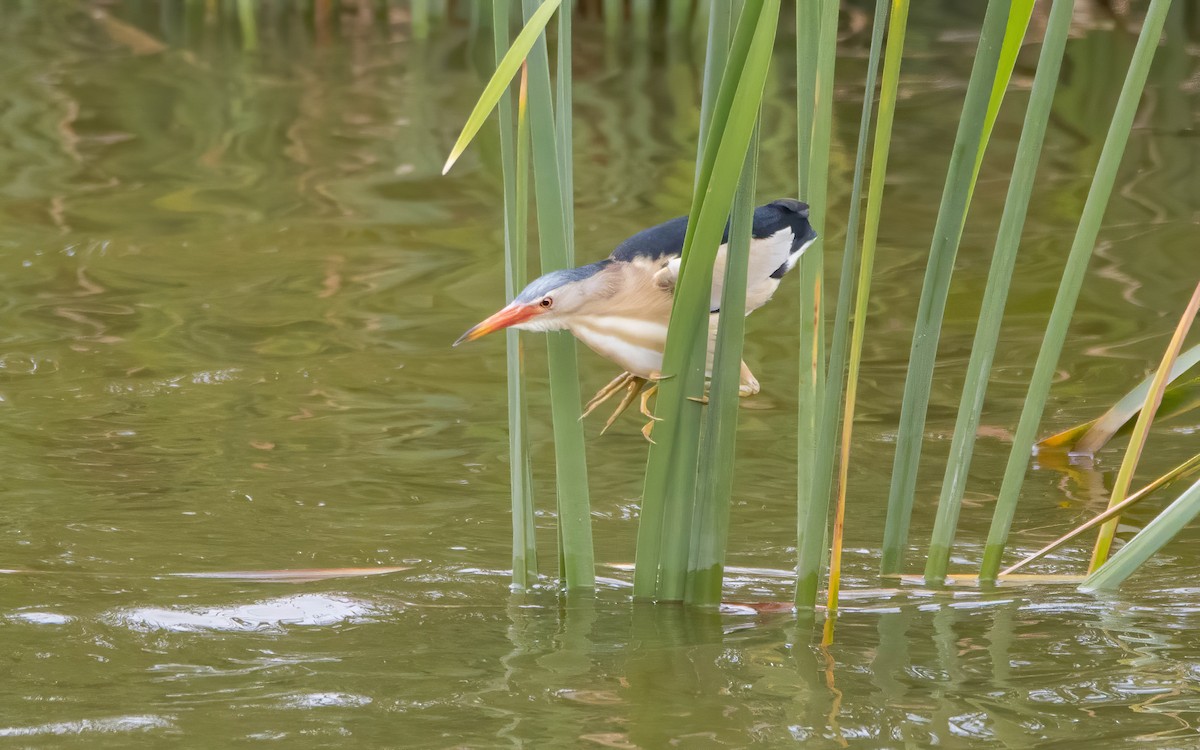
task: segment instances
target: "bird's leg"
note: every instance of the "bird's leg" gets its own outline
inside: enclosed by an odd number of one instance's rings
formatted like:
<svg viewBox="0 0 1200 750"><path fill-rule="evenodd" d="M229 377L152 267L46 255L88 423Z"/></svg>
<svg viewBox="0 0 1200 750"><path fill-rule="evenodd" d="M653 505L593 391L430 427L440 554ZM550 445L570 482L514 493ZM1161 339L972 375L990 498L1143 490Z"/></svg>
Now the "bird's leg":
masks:
<svg viewBox="0 0 1200 750"><path fill-rule="evenodd" d="M641 379L627 371L623 372L598 391L587 404L580 418L581 420L586 417L591 413L601 404L610 398L615 393L622 388L627 386L632 381Z"/></svg>
<svg viewBox="0 0 1200 750"><path fill-rule="evenodd" d="M739 388L738 393L739 398L745 398L756 394L760 392L761 386L746 364L743 359L741 363ZM709 397L706 393L703 397L690 397L690 400L703 404L709 404Z"/></svg>
<svg viewBox="0 0 1200 750"><path fill-rule="evenodd" d="M603 435L623 412L632 404L647 382L644 378L633 376L628 379L625 394L615 410L606 422L600 434Z"/></svg>
<svg viewBox="0 0 1200 750"><path fill-rule="evenodd" d="M761 388L759 383L744 361L741 362L740 374L739 397L745 398L759 393Z"/></svg>

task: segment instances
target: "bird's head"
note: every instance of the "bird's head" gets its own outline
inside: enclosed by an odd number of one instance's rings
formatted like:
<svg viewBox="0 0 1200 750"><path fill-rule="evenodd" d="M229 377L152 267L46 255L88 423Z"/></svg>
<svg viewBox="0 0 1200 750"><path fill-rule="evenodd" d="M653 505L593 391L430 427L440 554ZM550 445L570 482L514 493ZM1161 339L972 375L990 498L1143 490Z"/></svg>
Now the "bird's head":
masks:
<svg viewBox="0 0 1200 750"><path fill-rule="evenodd" d="M566 328L572 315L579 313L590 302L608 295L609 283L602 271L610 264L608 260L580 267L553 271L531 282L511 303L464 333L453 345L475 340L495 331L511 327L524 330L547 331Z"/></svg>

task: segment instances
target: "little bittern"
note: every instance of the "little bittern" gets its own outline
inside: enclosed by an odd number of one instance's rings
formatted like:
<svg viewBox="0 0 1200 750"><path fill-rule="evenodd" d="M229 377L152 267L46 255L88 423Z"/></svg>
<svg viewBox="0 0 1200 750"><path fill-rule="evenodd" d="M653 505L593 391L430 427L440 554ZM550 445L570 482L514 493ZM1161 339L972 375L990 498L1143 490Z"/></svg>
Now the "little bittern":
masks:
<svg viewBox="0 0 1200 750"><path fill-rule="evenodd" d="M534 331L568 330L593 350L626 370L598 392L586 407L585 416L617 392L625 391L619 406L607 423L605 429L642 393L642 412L653 419L646 402L656 385L642 392L647 383L660 379L669 318L688 218L682 216L638 233L621 243L606 259L580 267L550 272L531 282L510 304L466 332L454 345L509 327ZM795 200L781 199L755 209L748 262L746 315L768 302L785 274L793 268L804 251L818 237L809 222L808 205ZM710 303L709 365L711 365L723 280L729 228L716 257ZM759 384L743 361L739 394L746 397L759 392ZM647 435L652 421L643 432Z"/></svg>

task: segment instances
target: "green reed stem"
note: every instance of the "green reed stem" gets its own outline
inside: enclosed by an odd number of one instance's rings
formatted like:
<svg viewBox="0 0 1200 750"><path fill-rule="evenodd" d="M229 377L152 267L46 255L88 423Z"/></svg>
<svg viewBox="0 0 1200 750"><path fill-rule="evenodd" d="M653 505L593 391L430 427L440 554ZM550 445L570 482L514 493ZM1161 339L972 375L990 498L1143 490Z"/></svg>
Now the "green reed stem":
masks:
<svg viewBox="0 0 1200 750"><path fill-rule="evenodd" d="M250 52L256 51L258 47L258 39L255 12L255 0L237 0L237 9L242 39L243 50Z"/></svg>
<svg viewBox="0 0 1200 750"><path fill-rule="evenodd" d="M671 474L667 494L667 523L672 532L665 535L663 563L660 570L659 599L678 600L685 598L691 538L690 526L694 517L703 410L692 400L703 395L707 357L713 265L728 219L737 179L746 156L762 98L779 9L779 0L746 3L738 23L738 33L744 24L748 34L736 39L723 78L706 147L713 148L712 158L702 163L711 166L696 222L691 244L685 242L671 318L678 308L684 316L681 320L682 330L690 334L680 378L666 382L657 403L672 399L687 401L678 405ZM749 36L749 47L737 46ZM722 100L728 102L729 110L723 111ZM742 73L735 79L730 74L736 70Z"/></svg>
<svg viewBox="0 0 1200 750"><path fill-rule="evenodd" d="M698 179L712 112L727 60L733 21L733 2L722 2L712 9L709 20L702 88L699 132L696 162Z"/></svg>
<svg viewBox="0 0 1200 750"><path fill-rule="evenodd" d="M508 407L510 484L512 507L512 579L514 588L523 589L533 585L537 578L537 556L525 392L520 333L515 328L505 330ZM513 299L526 283L527 256L529 155L526 104L527 77L522 75L515 129L510 93L505 92L499 103L499 123L504 207L505 269L505 299ZM492 7L494 48L498 64L509 44L509 0L494 0Z"/></svg>
<svg viewBox="0 0 1200 750"><path fill-rule="evenodd" d="M1031 93L984 294L966 375L925 567L925 579L930 584L941 583L946 575L985 396L1017 254L1031 196L1072 17L1074 0L1054 0L1047 24Z"/></svg>
<svg viewBox="0 0 1200 750"><path fill-rule="evenodd" d="M706 52L701 104L700 126L696 164L695 192L698 196L703 188L701 181L708 178L705 158L712 122L729 56L730 37L732 30L732 4L723 3L721 9L713 9ZM635 596L650 598L657 596L663 544L663 524L666 512L665 501L659 504L652 499L648 506L644 499L639 525L635 571ZM655 497L660 497L666 488L660 485L663 480L655 476ZM646 481L650 488L652 464L648 463ZM750 34L748 25L743 33Z"/></svg>
<svg viewBox="0 0 1200 750"><path fill-rule="evenodd" d="M1162 34L1170 0L1151 0L1081 216L1031 380L997 500L980 570L980 580L993 580L998 571L1038 427L1086 271L1129 136L1154 53Z"/></svg>
<svg viewBox="0 0 1200 750"><path fill-rule="evenodd" d="M751 0L742 9L713 112L688 224L676 286L657 402L657 422L647 464L634 579L635 597L681 600L685 592L701 423L701 405L690 400L703 394L713 265L729 215L737 179L744 161L763 94L779 12L779 0Z"/></svg>
<svg viewBox="0 0 1200 750"><path fill-rule="evenodd" d="M413 35L416 39L424 39L428 37L430 29L430 0L410 0L410 16Z"/></svg>
<svg viewBox="0 0 1200 750"><path fill-rule="evenodd" d="M836 413L841 399L842 379L845 373L841 364L846 344L846 330L849 326L849 306L858 247L858 230L862 188L884 29L887 25L888 0L876 0L870 49L850 199L850 204L833 340L831 348L828 399L832 393L837 395L824 408ZM827 597L827 614L836 613L840 588L850 444L859 363L861 359L862 331L866 316L866 297L869 292L870 270L865 267L866 257L858 281L858 293L855 305L854 342L849 355L850 384L847 392L842 424L840 460L838 466L837 497L834 516ZM903 44L903 28L899 33L899 46ZM826 632L826 637L832 639L832 625ZM890 118L888 132L883 135L890 137ZM836 429L830 439L836 440ZM894 106L894 92L890 105ZM881 108L881 123L884 116Z"/></svg>
<svg viewBox="0 0 1200 750"><path fill-rule="evenodd" d="M713 606L720 604L733 482L740 380L744 335L749 250L755 205L759 134L756 126L746 155L733 205L709 394L710 398L699 455L699 477L692 532L685 602Z"/></svg>
<svg viewBox="0 0 1200 750"><path fill-rule="evenodd" d="M572 240L567 249L568 253L567 262L571 266L575 265L573 240L574 235L573 186L573 117L572 28L573 2L568 2L560 6L558 13L558 22L556 80L556 135L563 200L563 211L567 234Z"/></svg>
<svg viewBox="0 0 1200 750"><path fill-rule="evenodd" d="M919 303L902 403L882 550L881 573L887 575L900 573L908 543L908 535L936 354L951 277L975 178L974 168L979 152L985 145L985 123L1011 4L1010 0L990 0L983 22L977 50L956 135L935 228Z"/></svg>
<svg viewBox="0 0 1200 750"><path fill-rule="evenodd" d="M594 562L583 427L580 421L581 395L575 341L567 332L554 332L547 335L551 406L555 445L557 503L562 565L561 575L568 590L594 588ZM530 121L535 199L543 273L570 267L573 259L573 238L568 231L572 205L565 193L559 160L572 158L558 140L560 132L555 126L546 38L541 34L531 48L528 60ZM526 23L538 10L537 0L523 0ZM571 111L558 113L563 117L571 117Z"/></svg>
<svg viewBox="0 0 1200 750"><path fill-rule="evenodd" d="M800 259L802 307L800 347L797 466L798 502L797 576L795 596L797 607L808 608L815 606L826 539L832 464L832 446L823 444L827 421L824 414L826 365L824 331L824 235L826 227L829 157L832 134L832 97L837 40L838 0L822 0L818 9L811 0L799 6L797 44L807 45L797 53L802 57L797 71L804 77L799 83L800 145L799 167L802 196L810 205L810 222L819 236ZM806 122L811 122L807 153L804 153ZM817 29L815 52L807 47L813 39L812 26ZM808 76L812 81L812 98L805 101L808 91ZM812 115L802 112L807 103Z"/></svg>
<svg viewBox="0 0 1200 750"><path fill-rule="evenodd" d="M798 348L799 354L797 393L797 541L805 538L809 522L809 505L813 500L812 488L816 454L817 404L821 403L818 386L824 372L824 361L820 354L817 303L821 291L819 269L815 261L814 247L810 247L800 261L799 273L800 277L799 294L801 313ZM809 201L813 130L816 114L816 84L821 8L818 0L806 0L796 5L797 147L797 181L799 198ZM797 572L801 570L801 558L798 551ZM815 587L811 605L815 605ZM810 211L810 222L815 220Z"/></svg>
<svg viewBox="0 0 1200 750"><path fill-rule="evenodd" d="M667 16L667 29L669 34L674 35L681 35L686 33L691 19L693 4L692 0L669 0Z"/></svg>
<svg viewBox="0 0 1200 750"><path fill-rule="evenodd" d="M649 38L654 8L653 0L631 0L631 14L634 38L644 43Z"/></svg>
<svg viewBox="0 0 1200 750"><path fill-rule="evenodd" d="M624 25L624 0L603 0L602 10L604 19L605 33L610 39L614 39L620 36Z"/></svg>

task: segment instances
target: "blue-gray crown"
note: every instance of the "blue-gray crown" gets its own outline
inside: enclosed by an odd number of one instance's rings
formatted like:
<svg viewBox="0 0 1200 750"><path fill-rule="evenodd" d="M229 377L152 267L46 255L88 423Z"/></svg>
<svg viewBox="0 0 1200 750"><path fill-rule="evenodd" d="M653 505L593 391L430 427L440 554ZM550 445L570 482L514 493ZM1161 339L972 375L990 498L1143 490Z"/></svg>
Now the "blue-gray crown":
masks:
<svg viewBox="0 0 1200 750"><path fill-rule="evenodd" d="M551 292L569 283L581 281L590 277L607 265L609 261L601 261L576 268L565 269L549 272L531 282L519 293L514 301L525 303L532 303L539 300Z"/></svg>

